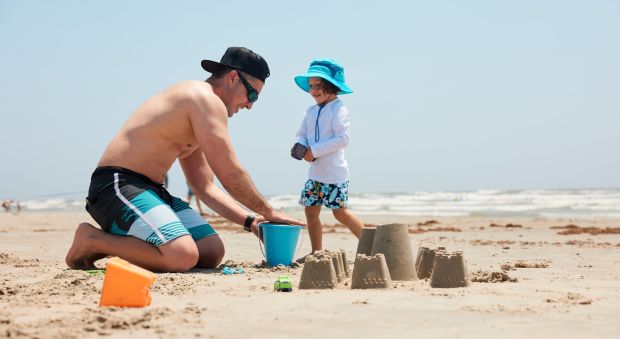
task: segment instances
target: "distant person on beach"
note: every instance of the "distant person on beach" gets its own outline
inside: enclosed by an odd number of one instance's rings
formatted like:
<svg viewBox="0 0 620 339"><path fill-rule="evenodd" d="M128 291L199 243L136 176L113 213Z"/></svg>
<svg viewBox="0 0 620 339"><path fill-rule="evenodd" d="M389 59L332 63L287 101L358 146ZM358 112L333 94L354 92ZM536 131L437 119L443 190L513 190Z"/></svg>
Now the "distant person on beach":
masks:
<svg viewBox="0 0 620 339"><path fill-rule="evenodd" d="M349 142L350 124L348 111L343 102L338 98L338 94L348 94L353 92L345 83L343 66L331 59L318 59L311 62L308 70L305 74L295 77L295 82L301 89L310 94L316 103L307 109L299 129L296 135L297 139L290 154L297 159L302 158L310 164L308 176L301 193L299 203L305 207L309 234L313 252L322 250L322 225L319 217L322 206L329 208L337 220L348 228L359 239L364 223L347 208L348 204L349 171L347 162L344 156L344 150Z"/></svg>
<svg viewBox="0 0 620 339"><path fill-rule="evenodd" d="M2 206L7 213L10 212L11 208L12 200L3 200L2 202Z"/></svg>
<svg viewBox="0 0 620 339"><path fill-rule="evenodd" d="M212 227L182 199L170 195L163 185L165 175L177 159L196 196L221 216L243 226L246 231L257 233L257 223L266 220L287 224L302 224L301 222L276 211L259 192L236 156L228 131L228 119L243 108L250 110L256 101L270 72L267 63L261 56L246 48L232 47L227 49L220 61L202 60L202 68L213 74L205 81L183 81L157 94L138 107L107 147L92 175L87 200L86 209L103 230L84 222L78 226L72 245L66 257L67 266L76 269L93 269L95 261L108 256L117 256L149 270L163 272L185 272L195 267L214 268L220 263L225 253L222 241ZM216 176L230 197L213 182ZM242 205L258 215L249 213Z"/></svg>
<svg viewBox="0 0 620 339"><path fill-rule="evenodd" d="M187 201L188 205L191 205L192 198L195 198L194 192L193 191L190 185L188 183L188 189L186 201ZM202 209L200 202L200 200L196 198L196 201L197 207L201 216L204 216L205 214Z"/></svg>

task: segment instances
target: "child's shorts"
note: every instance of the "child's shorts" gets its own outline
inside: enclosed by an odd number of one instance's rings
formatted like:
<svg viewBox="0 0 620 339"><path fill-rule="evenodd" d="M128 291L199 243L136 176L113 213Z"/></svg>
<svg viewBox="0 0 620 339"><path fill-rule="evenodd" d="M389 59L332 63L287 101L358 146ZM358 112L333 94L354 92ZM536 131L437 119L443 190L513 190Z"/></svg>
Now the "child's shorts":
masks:
<svg viewBox="0 0 620 339"><path fill-rule="evenodd" d="M104 231L112 234L136 237L155 246L160 246L180 236L189 235L195 240L211 236L216 234L215 230L183 200L170 195L162 185L154 182L142 174L121 167L99 167L93 172L86 208L89 213Z"/></svg>
<svg viewBox="0 0 620 339"><path fill-rule="evenodd" d="M299 202L303 206L324 206L332 209L345 208L348 206L348 188L349 182L347 181L343 183L331 184L327 184L310 179L304 185Z"/></svg>

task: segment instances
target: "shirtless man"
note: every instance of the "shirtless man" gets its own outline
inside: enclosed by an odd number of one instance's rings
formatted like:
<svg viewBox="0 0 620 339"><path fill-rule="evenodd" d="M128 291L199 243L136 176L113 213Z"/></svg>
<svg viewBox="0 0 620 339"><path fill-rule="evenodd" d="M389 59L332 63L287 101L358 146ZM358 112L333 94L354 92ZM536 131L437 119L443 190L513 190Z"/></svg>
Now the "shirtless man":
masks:
<svg viewBox="0 0 620 339"><path fill-rule="evenodd" d="M219 62L203 59L202 67L213 74L205 82L195 81L182 82L154 96L139 106L107 147L91 177L86 209L103 230L98 229L88 223L81 223L76 231L73 243L66 257L67 266L76 269L91 269L96 261L107 256L117 256L150 270L161 272L185 272L195 267L214 268L220 263L224 255L224 245L212 227L181 199L171 196L163 186L164 177L174 162L178 159L188 182L194 189L197 197L217 213L257 234L257 223L264 220L302 225L301 222L276 211L257 190L252 180L237 158L227 131L228 120L242 108L251 109L269 75L268 65L262 57L246 48L230 47ZM214 176L218 178L222 185L232 198L215 185ZM238 202L256 214L248 213Z"/></svg>

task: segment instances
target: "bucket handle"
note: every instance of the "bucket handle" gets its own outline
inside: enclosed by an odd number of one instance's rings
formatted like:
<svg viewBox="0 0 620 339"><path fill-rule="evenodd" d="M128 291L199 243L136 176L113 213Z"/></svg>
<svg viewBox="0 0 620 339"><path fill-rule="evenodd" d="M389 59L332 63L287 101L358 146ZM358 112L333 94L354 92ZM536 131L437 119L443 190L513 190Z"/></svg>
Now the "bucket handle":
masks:
<svg viewBox="0 0 620 339"><path fill-rule="evenodd" d="M261 252L266 261L267 260L265 252L262 245L262 231L261 224L265 223L269 223L269 221L262 221L264 222L259 222L257 225L259 235L258 239ZM299 245L295 252L296 253L298 253L303 243L305 227L301 226L302 228L301 240Z"/></svg>

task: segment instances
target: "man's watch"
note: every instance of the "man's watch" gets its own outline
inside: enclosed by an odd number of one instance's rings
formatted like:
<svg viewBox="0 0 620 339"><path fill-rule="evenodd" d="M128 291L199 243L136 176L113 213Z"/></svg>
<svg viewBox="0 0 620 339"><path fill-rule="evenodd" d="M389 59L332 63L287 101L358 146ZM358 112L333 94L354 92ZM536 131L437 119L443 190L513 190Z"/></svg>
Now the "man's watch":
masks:
<svg viewBox="0 0 620 339"><path fill-rule="evenodd" d="M248 214L248 215L245 220L244 225L244 230L248 232L251 232L251 226L254 221L256 218L256 216L252 214Z"/></svg>

